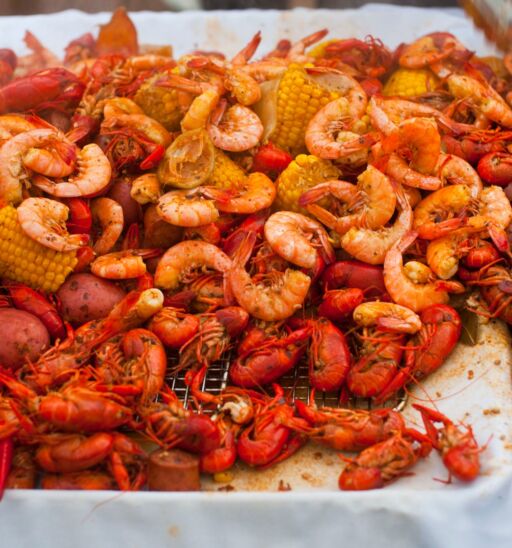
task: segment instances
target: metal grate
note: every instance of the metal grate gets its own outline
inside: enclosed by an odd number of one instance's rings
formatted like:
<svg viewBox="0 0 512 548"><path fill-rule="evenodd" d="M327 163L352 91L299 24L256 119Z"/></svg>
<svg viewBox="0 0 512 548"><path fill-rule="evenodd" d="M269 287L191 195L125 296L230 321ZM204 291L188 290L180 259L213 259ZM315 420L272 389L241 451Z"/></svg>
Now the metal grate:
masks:
<svg viewBox="0 0 512 548"><path fill-rule="evenodd" d="M306 361L302 360L292 371L279 379L279 383L292 400L300 400L305 402L309 401L310 389L308 375L308 366ZM212 394L219 394L228 385L228 372L231 358L231 354L227 352L222 359L211 364L202 385L201 389ZM381 407L393 408L400 411L405 407L407 397L405 391L401 391L397 395L378 407L368 398L359 398L351 396L343 403L344 407L363 409L373 409ZM184 382L185 370L168 377L167 381L171 388L187 407L189 403L189 389ZM324 392L316 391L315 396L315 401L318 406L340 407L340 392ZM169 366L176 365L178 358L172 355L169 359Z"/></svg>

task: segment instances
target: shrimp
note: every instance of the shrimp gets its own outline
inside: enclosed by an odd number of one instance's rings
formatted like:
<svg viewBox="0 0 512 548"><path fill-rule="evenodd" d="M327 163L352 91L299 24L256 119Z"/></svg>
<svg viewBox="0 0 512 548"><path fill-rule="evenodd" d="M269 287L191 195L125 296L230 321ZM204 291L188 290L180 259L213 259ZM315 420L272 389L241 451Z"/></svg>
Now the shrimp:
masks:
<svg viewBox="0 0 512 548"><path fill-rule="evenodd" d="M367 98L365 92L354 79L359 88L352 92L350 99L342 96L328 103L313 116L306 129L305 136L305 142L309 152L323 159L335 159L344 158L367 148L376 142L374 134L359 135L354 133L352 138L345 139L344 130L351 129L353 122L361 118L367 108ZM337 136L341 133L341 141ZM345 74L344 78L351 78Z"/></svg>
<svg viewBox="0 0 512 548"><path fill-rule="evenodd" d="M452 127L453 123L452 120L436 109L427 105L403 99L391 98L387 98L374 95L371 98L368 105L368 112L372 125L386 136L396 134L400 123L410 118L419 118L423 117L432 118L446 127Z"/></svg>
<svg viewBox="0 0 512 548"><path fill-rule="evenodd" d="M214 145L222 150L237 152L245 151L257 145L263 133L263 125L257 114L247 107L239 104L235 104L228 108L218 123L208 123L206 127L208 133Z"/></svg>
<svg viewBox="0 0 512 548"><path fill-rule="evenodd" d="M436 190L442 185L439 178L431 176L437 165L440 153L441 140L435 120L427 118L418 118L414 117L406 120L398 126L397 139L397 148L399 152L391 154L386 169L388 174L402 184L426 190ZM410 163L403 159L400 153L402 149L410 159ZM383 145L386 150L386 144Z"/></svg>
<svg viewBox="0 0 512 548"><path fill-rule="evenodd" d="M274 271L268 274L266 280L256 283L242 265L235 264L227 273L227 280L230 288L239 305L255 318L267 321L277 321L285 319L291 316L302 306L311 285L311 278L300 271L288 269L284 272Z"/></svg>
<svg viewBox="0 0 512 548"><path fill-rule="evenodd" d="M471 241L470 234L479 230L460 229L446 236L436 239L429 243L426 253L427 262L432 271L441 279L447 280L456 274L459 264L459 260L470 251L472 242Z"/></svg>
<svg viewBox="0 0 512 548"><path fill-rule="evenodd" d="M91 204L91 210L93 222L98 223L101 228L100 234L93 246L94 252L98 255L103 255L112 250L122 233L124 225L124 220L123 209L119 203L109 198L101 197L93 200Z"/></svg>
<svg viewBox="0 0 512 548"><path fill-rule="evenodd" d="M477 199L482 191L483 185L481 180L476 170L465 160L458 156L447 154L440 154L438 164L436 170L437 174L441 181L443 186L448 183L453 184L464 184L469 188L472 198Z"/></svg>
<svg viewBox="0 0 512 548"><path fill-rule="evenodd" d="M244 106L249 106L259 101L262 94L261 89L256 79L246 72L241 68L234 68L227 70L224 80L224 84L227 90L230 91L235 98L237 102Z"/></svg>
<svg viewBox="0 0 512 548"><path fill-rule="evenodd" d="M411 44L405 46L399 58L399 62L400 66L411 69L417 69L425 67L443 60L450 56L455 50L459 44L455 37L447 33L432 33L422 37ZM444 39L440 41L436 39L439 34L442 34Z"/></svg>
<svg viewBox="0 0 512 548"><path fill-rule="evenodd" d="M356 259L372 264L383 264L385 259L386 254L393 244L398 240L406 233L411 230L413 219L413 215L412 210L406 197L401 188L398 188L397 195L398 207L400 211L394 223L391 227L385 227L374 230L370 229L353 227L341 237L341 246Z"/></svg>
<svg viewBox="0 0 512 548"><path fill-rule="evenodd" d="M434 304L446 304L449 300L449 296L448 292L445 288L447 282L431 281L427 283L414 283L407 275L403 266L403 254L407 249L416 239L417 233L413 232L409 232L393 244L385 256L384 265L384 282L387 290L394 302L404 306L416 312L418 312Z"/></svg>
<svg viewBox="0 0 512 548"><path fill-rule="evenodd" d="M144 114L143 109L138 106L134 101L125 97L113 97L105 101L103 105L103 115L105 119L125 114Z"/></svg>
<svg viewBox="0 0 512 548"><path fill-rule="evenodd" d="M479 81L469 76L460 74L451 74L446 80L450 93L458 99L465 99L487 118L505 127L512 128L512 110L505 101L490 85L483 81Z"/></svg>
<svg viewBox="0 0 512 548"><path fill-rule="evenodd" d="M14 136L37 128L36 126L28 120L22 116L14 114L6 114L0 116L0 142L4 142Z"/></svg>
<svg viewBox="0 0 512 548"><path fill-rule="evenodd" d="M95 259L90 266L92 273L102 278L111 279L126 279L137 278L144 275L147 270L143 258L155 257L155 250L143 249L140 250L130 249L124 251L105 254Z"/></svg>
<svg viewBox="0 0 512 548"><path fill-rule="evenodd" d="M0 203L5 204L11 203L16 204L22 202L22 183L28 180L29 176L23 164L23 157L28 150L34 147L43 148L53 143L58 134L55 130L49 129L33 129L19 134L11 138L0 146Z"/></svg>
<svg viewBox="0 0 512 548"><path fill-rule="evenodd" d="M74 250L88 243L89 239L88 235L82 234L68 234L65 223L69 213L69 208L65 205L52 199L42 198L27 198L17 207L17 214L20 225L25 234L39 243L44 246L61 252Z"/></svg>
<svg viewBox="0 0 512 548"><path fill-rule="evenodd" d="M131 198L140 204L143 205L150 203L157 203L161 193L161 187L160 182L156 174L152 173L147 173L138 177L132 181L130 193Z"/></svg>
<svg viewBox="0 0 512 548"><path fill-rule="evenodd" d="M175 289L192 268L210 268L222 273L226 273L232 267L232 261L224 252L214 245L198 240L185 240L168 249L159 261L155 274L155 286L167 289Z"/></svg>
<svg viewBox="0 0 512 548"><path fill-rule="evenodd" d="M76 156L76 147L71 143L66 147L64 143L56 150L51 150L35 148L31 148L23 155L23 162L24 166L39 174L49 177L64 177L69 175L74 171Z"/></svg>
<svg viewBox="0 0 512 548"><path fill-rule="evenodd" d="M418 261L412 260L405 263L403 268L408 278L415 283L426 283L432 280L434 276L431 268L423 263Z"/></svg>
<svg viewBox="0 0 512 548"><path fill-rule="evenodd" d="M189 106L181 122L181 128L183 132L195 129L205 128L211 113L217 105L220 99L222 92L218 87L206 82L196 82L187 78L174 74L167 74L166 76L156 81L155 85L163 87L168 87L180 90L190 94L197 95Z"/></svg>
<svg viewBox="0 0 512 548"><path fill-rule="evenodd" d="M270 216L264 226L265 237L274 252L288 261L303 268L312 269L317 265L320 257L318 249L319 246L328 263L335 261L334 251L329 241L327 233L321 224L301 214L287 211L279 211Z"/></svg>
<svg viewBox="0 0 512 548"><path fill-rule="evenodd" d="M286 56L286 59L291 62L304 63L314 61L311 57L306 55L305 52L306 48L318 42L328 34L329 30L324 28L309 35L292 44Z"/></svg>
<svg viewBox="0 0 512 548"><path fill-rule="evenodd" d="M263 173L255 172L250 174L240 183L234 188L223 190L205 187L213 198L215 198L218 210L225 213L250 214L258 212L271 206L276 196L276 187L272 180Z"/></svg>
<svg viewBox="0 0 512 548"><path fill-rule="evenodd" d="M177 190L171 191L161 196L158 201L156 209L161 218L172 225L184 227L196 227L209 224L216 221L219 217L219 212L213 200L207 198L209 195L202 186L197 188L189 190Z"/></svg>
<svg viewBox="0 0 512 548"><path fill-rule="evenodd" d="M111 116L105 119L102 124L102 129L127 128L140 132L146 136L151 141L166 148L171 144L172 138L168 131L158 122L152 118L144 114L128 114L123 113Z"/></svg>
<svg viewBox="0 0 512 548"><path fill-rule="evenodd" d="M368 302L360 304L356 307L353 313L353 318L357 325L365 327L376 325L385 330L414 334L421 329L422 323L418 315L408 308L397 304L386 302Z"/></svg>
<svg viewBox="0 0 512 548"><path fill-rule="evenodd" d="M35 186L53 196L60 197L88 197L96 195L103 191L110 182L112 170L108 159L99 146L93 143L85 146L80 152L77 159L78 170L78 174L64 182L55 182L43 176L39 175L34 176L32 181Z"/></svg>
<svg viewBox="0 0 512 548"><path fill-rule="evenodd" d="M395 210L396 202L396 194L389 178L370 164L365 171L359 176L357 186L343 181L328 181L319 184L302 194L299 200L299 204L304 207L313 215L324 224L341 235L345 234L351 227L359 227L375 229L381 227L390 220ZM310 203L318 200L331 193L336 198L347 204L345 215L337 217L321 206Z"/></svg>
<svg viewBox="0 0 512 548"><path fill-rule="evenodd" d="M472 203L471 189L465 185L452 185L440 189L428 195L418 204L414 210L414 216L413 227L422 239L434 239L445 235L451 231L462 226L464 219L462 215Z"/></svg>
<svg viewBox="0 0 512 548"><path fill-rule="evenodd" d="M512 207L508 198L503 189L498 186L490 186L485 188L481 191L478 207L478 214L468 219L469 226L478 228L492 225L501 229L506 229L512 221Z"/></svg>

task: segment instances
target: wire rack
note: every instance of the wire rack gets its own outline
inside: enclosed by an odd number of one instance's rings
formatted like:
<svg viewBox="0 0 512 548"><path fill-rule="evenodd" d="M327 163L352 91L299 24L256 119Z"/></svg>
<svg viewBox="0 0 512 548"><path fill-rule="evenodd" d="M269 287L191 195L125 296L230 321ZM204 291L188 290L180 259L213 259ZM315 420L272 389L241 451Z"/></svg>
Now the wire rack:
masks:
<svg viewBox="0 0 512 548"><path fill-rule="evenodd" d="M318 406L345 407L370 410L381 407L393 408L399 411L403 409L406 403L406 394L404 390L377 407L369 398L358 398L350 396L340 402L340 392L324 392L316 391L315 396L315 401ZM303 359L292 371L280 378L278 382L293 401L298 400L309 402L310 390L308 375L308 363ZM219 394L228 385L228 373L232 356L228 351L220 360L211 364L200 389L212 394ZM168 377L167 382L187 408L190 400L189 389L184 381L185 371L181 371L177 374ZM179 361L176 356L169 356L169 363L170 368Z"/></svg>

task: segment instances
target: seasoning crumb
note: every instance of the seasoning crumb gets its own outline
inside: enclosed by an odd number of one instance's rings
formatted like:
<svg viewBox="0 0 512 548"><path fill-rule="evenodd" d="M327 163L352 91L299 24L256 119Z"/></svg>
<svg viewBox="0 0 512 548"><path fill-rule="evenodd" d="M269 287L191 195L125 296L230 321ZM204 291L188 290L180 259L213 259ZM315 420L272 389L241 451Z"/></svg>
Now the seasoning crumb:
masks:
<svg viewBox="0 0 512 548"><path fill-rule="evenodd" d="M472 370L468 370L467 374L467 378L470 380L474 378L474 371Z"/></svg>
<svg viewBox="0 0 512 548"><path fill-rule="evenodd" d="M291 485L287 482L286 483L282 480L279 480L278 489L278 491L291 491L292 489Z"/></svg>
<svg viewBox="0 0 512 548"><path fill-rule="evenodd" d="M314 456L315 460L321 460L323 457L322 453L318 452L315 452L313 456Z"/></svg>
<svg viewBox="0 0 512 548"><path fill-rule="evenodd" d="M485 416L492 415L499 415L501 412L502 411L498 408L488 408L490 409L485 409L484 408L483 413Z"/></svg>
<svg viewBox="0 0 512 548"><path fill-rule="evenodd" d="M498 359L494 360L494 365L500 365L501 363L501 359Z"/></svg>
<svg viewBox="0 0 512 548"><path fill-rule="evenodd" d="M313 477L307 472L305 472L301 474L302 479L309 482L313 480Z"/></svg>
<svg viewBox="0 0 512 548"><path fill-rule="evenodd" d="M440 398L441 396L442 398L442 395L438 390L436 393L436 397Z"/></svg>
<svg viewBox="0 0 512 548"><path fill-rule="evenodd" d="M499 440L503 441L507 438L506 437L505 435L501 435L499 438Z"/></svg>

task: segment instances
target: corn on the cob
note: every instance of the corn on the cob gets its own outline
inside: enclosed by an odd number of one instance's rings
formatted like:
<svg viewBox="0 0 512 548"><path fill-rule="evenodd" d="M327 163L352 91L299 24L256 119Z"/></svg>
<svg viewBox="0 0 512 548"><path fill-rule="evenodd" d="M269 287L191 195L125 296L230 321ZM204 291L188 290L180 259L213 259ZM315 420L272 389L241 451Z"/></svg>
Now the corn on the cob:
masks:
<svg viewBox="0 0 512 548"><path fill-rule="evenodd" d="M156 86L153 83L164 75L158 74L148 80L139 88L133 100L144 110L145 114L161 123L164 127L170 131L176 131L180 129L180 122L183 116L183 113L180 108L178 97L178 90Z"/></svg>
<svg viewBox="0 0 512 548"><path fill-rule="evenodd" d="M437 86L439 82L438 78L429 69L412 69L400 68L393 73L387 81L383 89L383 95L390 96L397 96L408 97L417 96L434 90Z"/></svg>
<svg viewBox="0 0 512 548"><path fill-rule="evenodd" d="M340 176L340 172L330 161L317 158L317 156L301 154L296 157L280 175L276 182L277 188L277 195L273 206L277 210L289 210L302 213L308 215L307 211L298 205L298 198L307 190L320 183L330 179L336 179ZM318 202L325 207L327 201Z"/></svg>
<svg viewBox="0 0 512 548"><path fill-rule="evenodd" d="M69 273L71 273L77 263L76 252L59 252L45 247L28 237L22 230L17 218L17 211L12 205L0 209L0 276L23 283L33 288L42 290L46 292L55 292L64 282Z"/></svg>
<svg viewBox="0 0 512 548"><path fill-rule="evenodd" d="M326 48L331 44L339 41L340 40L335 38L333 39L326 40L319 43L309 50L308 51L308 56L316 59L324 57Z"/></svg>
<svg viewBox="0 0 512 548"><path fill-rule="evenodd" d="M287 69L280 82L277 95L276 118L276 126L270 138L271 141L284 150L289 151L294 155L305 151L304 136L307 125L315 113L329 102L339 97L339 93L329 90L315 82L314 78L308 75L303 65L293 63Z"/></svg>
<svg viewBox="0 0 512 548"><path fill-rule="evenodd" d="M207 184L226 189L231 188L235 188L245 181L246 175L242 168L237 165L232 159L219 149L215 149L214 162L214 166L213 171L208 180Z"/></svg>

